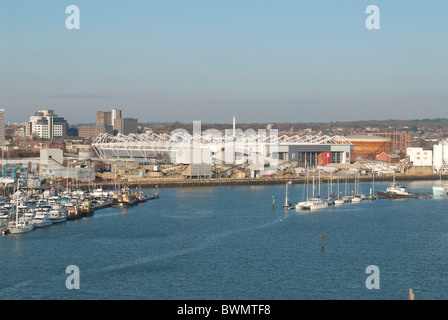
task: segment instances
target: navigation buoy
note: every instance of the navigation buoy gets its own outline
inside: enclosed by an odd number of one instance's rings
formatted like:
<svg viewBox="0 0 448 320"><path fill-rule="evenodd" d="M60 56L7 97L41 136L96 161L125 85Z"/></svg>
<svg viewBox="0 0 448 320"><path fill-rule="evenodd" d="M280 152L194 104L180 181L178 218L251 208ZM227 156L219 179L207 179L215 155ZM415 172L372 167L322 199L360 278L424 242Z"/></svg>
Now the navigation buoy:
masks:
<svg viewBox="0 0 448 320"><path fill-rule="evenodd" d="M324 232L322 235L322 239L321 248L324 249Z"/></svg>

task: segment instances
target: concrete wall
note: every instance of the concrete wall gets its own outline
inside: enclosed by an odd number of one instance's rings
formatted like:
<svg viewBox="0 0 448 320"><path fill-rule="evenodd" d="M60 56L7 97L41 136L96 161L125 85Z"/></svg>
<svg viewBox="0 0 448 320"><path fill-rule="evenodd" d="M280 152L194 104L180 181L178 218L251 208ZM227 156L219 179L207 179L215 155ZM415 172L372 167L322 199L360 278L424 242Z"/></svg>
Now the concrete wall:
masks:
<svg viewBox="0 0 448 320"><path fill-rule="evenodd" d="M413 166L409 168L409 169L406 173L410 175L432 175L433 173L433 167L431 166Z"/></svg>

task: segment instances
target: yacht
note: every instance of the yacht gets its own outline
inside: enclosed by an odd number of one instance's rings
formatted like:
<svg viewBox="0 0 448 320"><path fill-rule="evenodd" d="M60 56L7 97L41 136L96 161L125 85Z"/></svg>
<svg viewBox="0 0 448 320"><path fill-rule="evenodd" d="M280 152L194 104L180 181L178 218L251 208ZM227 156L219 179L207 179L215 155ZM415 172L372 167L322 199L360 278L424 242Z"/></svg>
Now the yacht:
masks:
<svg viewBox="0 0 448 320"><path fill-rule="evenodd" d="M48 218L51 220L52 224L60 223L65 221L67 220L67 216L66 213L56 209L51 209L53 210L50 210Z"/></svg>
<svg viewBox="0 0 448 320"><path fill-rule="evenodd" d="M310 206L309 209L312 210L323 209L328 207L328 202L324 201L320 199L317 199L317 201L313 201Z"/></svg>
<svg viewBox="0 0 448 320"><path fill-rule="evenodd" d="M104 197L108 197L108 193L109 194L107 191L103 191L103 189L101 188L97 188L96 190L95 188L91 194L94 197L99 198Z"/></svg>
<svg viewBox="0 0 448 320"><path fill-rule="evenodd" d="M31 221L34 227L38 228L40 227L44 227L48 226L52 224L52 222L49 218L47 214L39 213L34 216L35 217Z"/></svg>
<svg viewBox="0 0 448 320"><path fill-rule="evenodd" d="M307 209L312 210L326 208L328 207L328 203L319 198L309 198L308 200L300 202L296 205L296 209Z"/></svg>

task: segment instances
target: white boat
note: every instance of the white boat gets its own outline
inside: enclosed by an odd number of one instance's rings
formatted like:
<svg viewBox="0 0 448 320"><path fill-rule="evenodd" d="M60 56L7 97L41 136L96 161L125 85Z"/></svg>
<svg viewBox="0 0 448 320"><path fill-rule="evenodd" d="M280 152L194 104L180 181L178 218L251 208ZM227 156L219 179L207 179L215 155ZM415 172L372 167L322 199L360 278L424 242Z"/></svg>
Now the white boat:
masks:
<svg viewBox="0 0 448 320"><path fill-rule="evenodd" d="M317 201L313 201L308 209L313 210L323 209L328 207L328 203L327 202L320 199L317 199Z"/></svg>
<svg viewBox="0 0 448 320"><path fill-rule="evenodd" d="M283 205L283 209L285 210L289 210L294 208L294 206L290 203L288 201L288 182L286 182L286 186L285 199L285 204Z"/></svg>
<svg viewBox="0 0 448 320"><path fill-rule="evenodd" d="M296 205L296 209L308 209L312 210L324 208L328 207L328 203L319 198L309 198L308 200L300 202Z"/></svg>
<svg viewBox="0 0 448 320"><path fill-rule="evenodd" d="M28 220L26 219L23 219L13 222L10 223L8 228L10 233L13 234L18 234L32 231L34 228L33 224Z"/></svg>
<svg viewBox="0 0 448 320"><path fill-rule="evenodd" d="M104 192L102 188L97 188L96 190L95 188L91 194L94 197L99 198L104 197L108 197L109 193L110 192L105 191Z"/></svg>
<svg viewBox="0 0 448 320"><path fill-rule="evenodd" d="M52 225L52 221L49 218L47 214L37 213L31 221L34 227L38 228L41 227L45 227L51 225Z"/></svg>
<svg viewBox="0 0 448 320"><path fill-rule="evenodd" d="M48 217L49 219L54 224L63 222L67 220L67 214L59 210L51 210Z"/></svg>
<svg viewBox="0 0 448 320"><path fill-rule="evenodd" d="M360 203L362 200L362 198L358 196L354 196L351 200L352 203Z"/></svg>
<svg viewBox="0 0 448 320"><path fill-rule="evenodd" d="M308 200L300 202L296 205L296 209L306 209L313 210L326 208L328 207L328 203L327 202L322 200L321 198L315 197L314 192L314 173L313 176L313 190L312 197L307 199ZM319 196L320 194L320 174L319 176Z"/></svg>
<svg viewBox="0 0 448 320"><path fill-rule="evenodd" d="M334 202L335 205L341 205L345 203L346 202L342 199L336 199Z"/></svg>
<svg viewBox="0 0 448 320"><path fill-rule="evenodd" d="M411 193L407 191L406 190L405 186L399 185L395 182L395 176L394 176L392 184L391 182L384 193L384 191L379 191L378 194L378 198L389 198L393 199L398 198L404 198L417 197L420 195L415 193Z"/></svg>
<svg viewBox="0 0 448 320"><path fill-rule="evenodd" d="M11 234L18 234L33 231L34 227L31 222L27 219L23 218L19 220L18 207L18 196L16 199L16 217L15 221L9 223L8 229ZM19 192L19 187L17 184L17 188Z"/></svg>
<svg viewBox="0 0 448 320"><path fill-rule="evenodd" d="M433 193L433 195L438 196L444 196L448 195L448 184L444 184L441 186L434 186L432 187Z"/></svg>

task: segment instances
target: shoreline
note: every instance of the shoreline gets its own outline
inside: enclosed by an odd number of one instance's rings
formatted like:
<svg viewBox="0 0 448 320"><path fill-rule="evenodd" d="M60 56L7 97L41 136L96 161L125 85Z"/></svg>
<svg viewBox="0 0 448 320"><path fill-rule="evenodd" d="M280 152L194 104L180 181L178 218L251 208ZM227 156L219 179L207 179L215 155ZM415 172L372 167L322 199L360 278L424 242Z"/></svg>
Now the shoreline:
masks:
<svg viewBox="0 0 448 320"><path fill-rule="evenodd" d="M126 184L131 188L167 188L190 187L217 186L231 186L254 185L275 185L284 184L290 181L293 184L306 184L306 177L293 177L265 178L225 179L212 178L210 179L196 179L156 178L142 178L128 179ZM439 175L395 175L395 181L421 181L426 180L433 181L440 180L444 181L448 179L448 175L441 176ZM94 183L96 187L102 186L105 189L113 189L116 184L114 181L99 183ZM387 176L375 177L375 182L392 182L394 175L385 175ZM372 176L357 177L357 181L362 182L372 182ZM330 176L324 176L322 174L320 178L322 183L327 183L331 180ZM354 183L355 177L347 177L347 182ZM79 187L83 189L89 188L89 184L84 184ZM332 176L333 183L337 183L338 177ZM345 177L341 176L338 181L345 181Z"/></svg>

